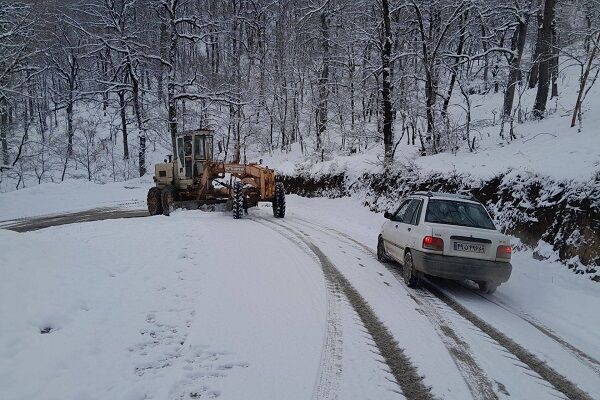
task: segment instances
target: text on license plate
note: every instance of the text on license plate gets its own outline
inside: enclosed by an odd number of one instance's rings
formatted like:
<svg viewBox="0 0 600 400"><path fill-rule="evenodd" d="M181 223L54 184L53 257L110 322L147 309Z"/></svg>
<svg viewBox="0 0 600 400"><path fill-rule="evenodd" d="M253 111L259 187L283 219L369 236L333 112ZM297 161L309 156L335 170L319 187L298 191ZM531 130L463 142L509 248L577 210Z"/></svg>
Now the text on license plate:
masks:
<svg viewBox="0 0 600 400"><path fill-rule="evenodd" d="M468 252L479 253L483 253L485 252L484 245L480 244L466 243L458 242L454 242L454 250L457 251Z"/></svg>

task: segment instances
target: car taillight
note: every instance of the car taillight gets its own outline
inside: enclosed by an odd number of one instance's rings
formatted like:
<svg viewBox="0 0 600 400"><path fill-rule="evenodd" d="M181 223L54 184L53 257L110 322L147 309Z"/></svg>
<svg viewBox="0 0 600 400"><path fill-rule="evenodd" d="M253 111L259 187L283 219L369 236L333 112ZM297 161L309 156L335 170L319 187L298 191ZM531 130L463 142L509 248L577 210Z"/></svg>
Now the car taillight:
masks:
<svg viewBox="0 0 600 400"><path fill-rule="evenodd" d="M512 249L513 248L509 245L500 245L497 247L496 258L511 259Z"/></svg>
<svg viewBox="0 0 600 400"><path fill-rule="evenodd" d="M444 245L444 243L442 239L437 237L430 236L426 236L423 238L422 247L425 249L440 251L443 251Z"/></svg>

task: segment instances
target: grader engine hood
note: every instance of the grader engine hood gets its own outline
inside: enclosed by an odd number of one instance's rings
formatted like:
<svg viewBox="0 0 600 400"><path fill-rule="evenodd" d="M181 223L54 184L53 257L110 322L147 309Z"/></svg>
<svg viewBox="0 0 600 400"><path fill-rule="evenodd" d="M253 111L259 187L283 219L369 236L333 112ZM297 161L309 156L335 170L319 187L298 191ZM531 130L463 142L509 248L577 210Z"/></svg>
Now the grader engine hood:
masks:
<svg viewBox="0 0 600 400"><path fill-rule="evenodd" d="M159 184L164 184L162 185L170 184L173 180L174 163L160 163L155 165L155 170L154 181Z"/></svg>

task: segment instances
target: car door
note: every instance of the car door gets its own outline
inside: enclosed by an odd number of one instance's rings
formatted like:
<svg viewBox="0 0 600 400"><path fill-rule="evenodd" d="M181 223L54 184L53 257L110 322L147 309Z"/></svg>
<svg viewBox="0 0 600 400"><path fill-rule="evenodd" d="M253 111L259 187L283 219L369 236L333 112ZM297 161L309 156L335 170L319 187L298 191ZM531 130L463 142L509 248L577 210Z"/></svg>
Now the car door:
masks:
<svg viewBox="0 0 600 400"><path fill-rule="evenodd" d="M415 240L413 230L415 226L416 216L418 213L421 203L421 199L410 199L402 214L398 213L395 219L394 231L392 237L393 242L396 243L395 250L397 253L395 258L402 264L404 260L404 253L406 248L414 248Z"/></svg>
<svg viewBox="0 0 600 400"><path fill-rule="evenodd" d="M398 242L399 236L397 230L398 230L399 220L403 219L404 214L409 205L411 200L407 199L402 201L396 211L389 220L384 225L383 233L384 245L387 254L394 259L399 260L399 255L403 253L400 249L400 243Z"/></svg>
<svg viewBox="0 0 600 400"><path fill-rule="evenodd" d="M415 249L422 239L423 236L418 226L423 206L423 199L412 199L411 203L408 207L402 222L401 228L400 230L404 238L405 247Z"/></svg>

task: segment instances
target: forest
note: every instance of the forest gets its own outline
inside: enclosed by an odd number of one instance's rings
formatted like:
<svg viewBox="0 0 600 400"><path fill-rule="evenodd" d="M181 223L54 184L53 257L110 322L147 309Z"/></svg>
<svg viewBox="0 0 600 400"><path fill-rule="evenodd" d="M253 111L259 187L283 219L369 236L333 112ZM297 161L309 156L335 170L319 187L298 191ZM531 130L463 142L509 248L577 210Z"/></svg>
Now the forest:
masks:
<svg viewBox="0 0 600 400"><path fill-rule="evenodd" d="M148 0L14 1L0 0L0 179L10 183L10 190L45 182L77 178L100 182L124 180L148 173L154 161L171 152L177 132L200 128L215 129L217 158L230 159L239 151L244 160L251 155L290 151L294 145L307 157L327 158L337 154L358 154L375 145L382 146L381 166L391 167L400 141L416 146L422 156L465 148L476 152L479 145L477 131L482 124L496 126L499 140L509 142L516 138L515 127L526 121L543 119L555 111L551 102L561 94L561 73L566 66L578 68L579 88L575 105L569 112L575 132L582 123L582 106L600 71L596 57L600 40L600 0L278 0ZM473 120L472 96L503 95L502 107L487 120ZM523 100L525 91L534 91L534 101Z"/></svg>

